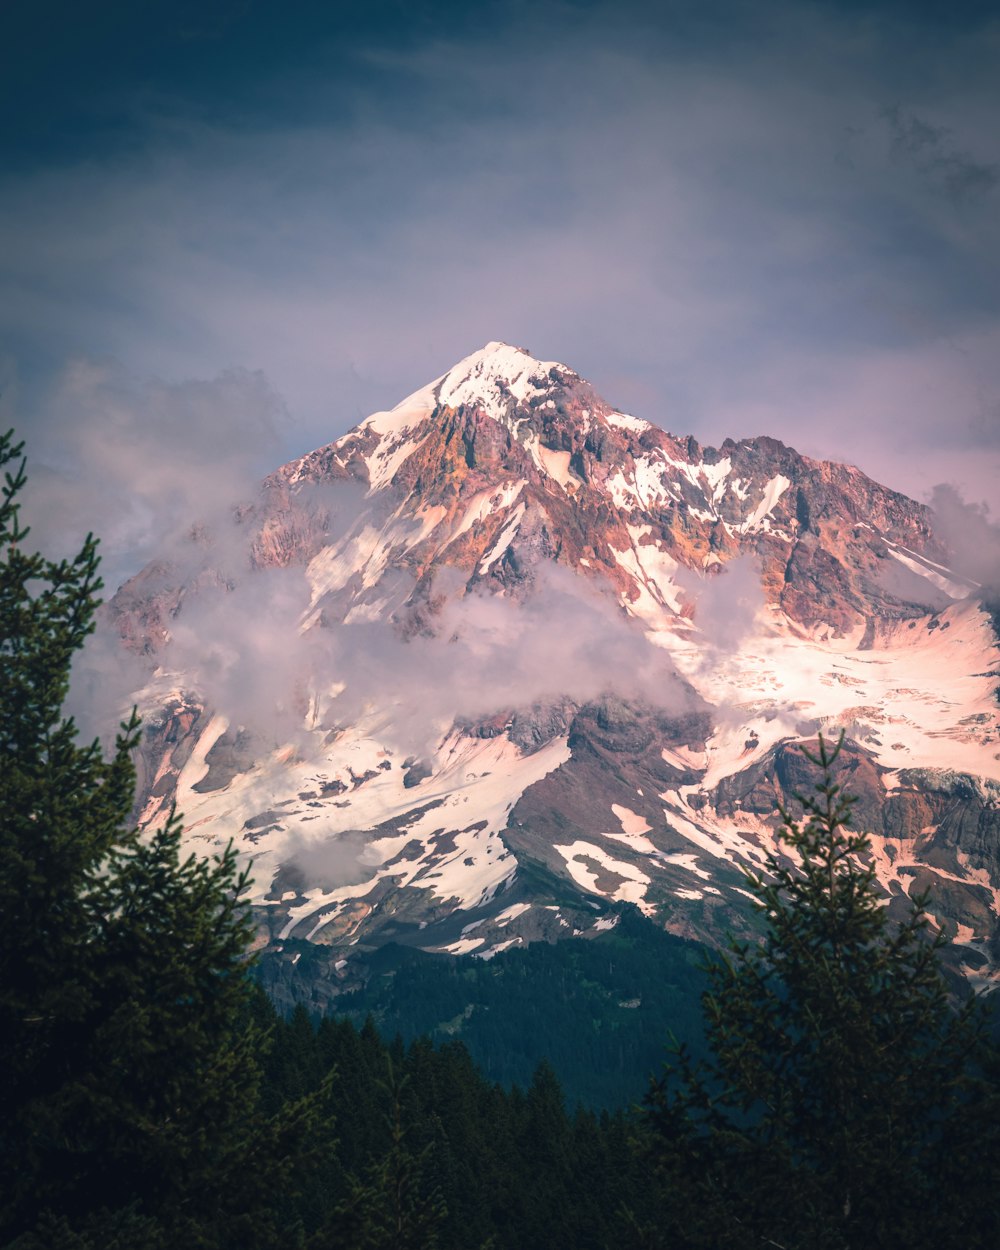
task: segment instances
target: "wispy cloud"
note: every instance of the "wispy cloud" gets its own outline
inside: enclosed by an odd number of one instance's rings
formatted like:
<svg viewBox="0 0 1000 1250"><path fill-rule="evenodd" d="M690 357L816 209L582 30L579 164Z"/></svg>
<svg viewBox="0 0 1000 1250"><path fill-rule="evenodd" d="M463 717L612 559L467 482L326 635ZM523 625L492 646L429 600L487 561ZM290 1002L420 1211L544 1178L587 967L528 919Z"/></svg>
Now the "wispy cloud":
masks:
<svg viewBox="0 0 1000 1250"><path fill-rule="evenodd" d="M996 605L1000 600L1000 520L993 519L989 508L983 503L966 501L959 490L952 484L939 484L934 489L931 502L935 515L935 528L950 550L954 567L958 572L980 584L982 597Z"/></svg>
<svg viewBox="0 0 1000 1250"><path fill-rule="evenodd" d="M91 531L100 536L104 577L110 592L145 561L171 550L178 534L229 513L233 506L254 495L269 461L279 456L284 407L261 373L233 369L209 381L171 383L136 379L119 366L77 359L62 372L39 426L29 433L26 449L31 463L30 488L25 496L24 515L33 532L33 541L50 555L68 555L78 549L84 533Z"/></svg>
<svg viewBox="0 0 1000 1250"><path fill-rule="evenodd" d="M699 630L702 649L701 667L707 670L719 662L720 658L736 651L743 640L752 633L758 623L758 617L766 602L762 587L759 561L752 556L740 556L724 565L714 566L707 575L699 575L689 570L678 570L678 577L693 605L693 618Z"/></svg>
<svg viewBox="0 0 1000 1250"><path fill-rule="evenodd" d="M891 154L895 159L909 163L934 186L939 187L950 197L959 203L994 192L1000 184L1000 164L983 162L957 146L949 127L934 125L913 113L902 110L898 105L884 107L882 113L889 131Z"/></svg>

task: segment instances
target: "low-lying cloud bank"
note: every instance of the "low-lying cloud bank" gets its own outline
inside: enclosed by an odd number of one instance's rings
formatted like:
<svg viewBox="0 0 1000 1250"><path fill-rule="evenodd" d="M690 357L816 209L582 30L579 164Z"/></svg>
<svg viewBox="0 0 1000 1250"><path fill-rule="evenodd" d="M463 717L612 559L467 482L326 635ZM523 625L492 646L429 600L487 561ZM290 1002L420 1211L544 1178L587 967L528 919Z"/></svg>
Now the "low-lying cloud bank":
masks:
<svg viewBox="0 0 1000 1250"><path fill-rule="evenodd" d="M237 513L219 508L210 521L174 533L128 593L161 604L170 638L153 656L126 651L109 616L81 654L75 672L71 705L86 736L107 735L159 668L158 691L172 680L272 748L310 731L365 720L405 755L427 755L453 723L560 700L583 704L608 693L671 710L686 710L697 699L664 649L653 644L638 622L626 616L614 598L560 565L539 565L531 594L517 599L465 590L466 576L456 569L439 569L434 586L435 609L422 617L428 631L408 631L402 626L416 584L404 570L390 571L375 590L381 603L368 620L350 614L350 588L316 596L302 561L282 566L254 566L266 507L249 505ZM687 599L693 602L704 672L736 651L758 623L765 602L757 562L745 556L707 578L683 569L677 574ZM1000 528L983 505L967 504L954 487L938 486L933 497L936 530L951 552L954 571L979 585L973 596L992 602L1000 595ZM366 500L355 485L309 486L296 498L297 515L316 528L315 545L344 545L388 502ZM938 609L948 601L925 580L897 566L900 596Z"/></svg>
<svg viewBox="0 0 1000 1250"><path fill-rule="evenodd" d="M439 568L433 585L434 610L421 613L422 631L405 628L415 583L403 570L389 570L373 592L380 604L367 620L351 614L351 586L316 596L302 561L282 567L254 567L261 515L248 510L241 525L230 515L175 536L155 563L124 590L116 605L146 622L152 605L170 636L149 655L126 649L110 611L78 660L71 703L85 734L106 736L144 686L162 693L172 681L273 747L310 730L367 720L406 754L426 754L455 721L474 721L500 712L564 699L581 705L607 693L671 710L689 709L697 699L663 648L652 643L640 623L627 616L609 591L558 564L537 566L530 594L513 598L466 588L467 575L457 569ZM684 578L684 594L693 601L707 665L737 648L764 604L757 566L748 559L734 561L718 576ZM351 535L370 522L371 504L352 486L311 487L297 502L302 514L323 531L312 540L323 547L350 544Z"/></svg>

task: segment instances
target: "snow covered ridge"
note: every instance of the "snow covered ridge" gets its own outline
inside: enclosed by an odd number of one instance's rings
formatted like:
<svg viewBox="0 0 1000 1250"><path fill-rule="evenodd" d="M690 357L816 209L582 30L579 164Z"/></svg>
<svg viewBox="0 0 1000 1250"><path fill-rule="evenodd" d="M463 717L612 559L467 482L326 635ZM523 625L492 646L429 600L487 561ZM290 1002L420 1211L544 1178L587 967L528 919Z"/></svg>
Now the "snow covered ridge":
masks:
<svg viewBox="0 0 1000 1250"><path fill-rule="evenodd" d="M552 373L564 381L578 380L578 375L557 362L536 360L523 350L500 342L492 342L458 364L442 378L437 387L438 403L453 408L468 404L480 404L490 416L502 421L506 414L505 398L509 397L522 404L532 400L545 399L553 388Z"/></svg>
<svg viewBox="0 0 1000 1250"><path fill-rule="evenodd" d="M387 412L374 414L342 438L274 472L254 505L241 510L228 566L212 565L212 546L161 560L122 589L110 608L125 644L145 658L142 820L156 823L177 799L193 846L207 852L233 838L253 866L262 944L303 938L331 949L331 986L348 985L365 950L391 940L484 958L515 943L585 935L613 922L616 908L631 903L673 930L712 941L744 926L748 901L739 869L775 847L775 806L809 785L796 742L846 730L845 767L889 902L928 885L970 977L989 978L1000 924L1000 729L996 633L977 586L951 569L924 507L842 465L814 461L766 436L709 448L612 408L571 368L492 342Z"/></svg>

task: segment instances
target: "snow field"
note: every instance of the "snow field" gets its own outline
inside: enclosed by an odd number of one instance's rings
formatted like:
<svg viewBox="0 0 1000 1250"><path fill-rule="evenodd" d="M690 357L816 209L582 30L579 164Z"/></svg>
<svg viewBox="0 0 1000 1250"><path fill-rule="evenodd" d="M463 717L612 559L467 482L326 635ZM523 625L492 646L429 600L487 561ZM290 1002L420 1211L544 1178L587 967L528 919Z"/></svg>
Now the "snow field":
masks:
<svg viewBox="0 0 1000 1250"><path fill-rule="evenodd" d="M245 773L236 775L224 789L202 794L192 789L209 771L205 757L228 725L223 717L214 717L202 733L178 782L178 797L186 817L186 835L222 848L232 834L243 861L254 863L253 902L264 906L278 867L304 848L313 856L329 845L335 858L339 839L354 831L368 830L433 803L431 809L405 823L398 834L376 838L357 848L356 863L373 874L366 881L328 888L312 887L289 912L284 937L313 916L312 933L339 913L345 905L366 898L382 878L390 878L394 886L414 885L466 909L486 903L517 868L500 835L510 810L525 789L569 758L565 739L558 739L531 756L523 756L506 738L472 739L453 734L440 745L431 778L414 788L403 787L403 771L389 750L363 726L354 727L325 749L320 734L311 735L317 749L290 761L285 748ZM326 801L304 800L321 782L337 780L348 788ZM274 828L247 830L244 826L264 813L274 813ZM408 845L418 841L421 849L416 858L391 862ZM508 920L519 914L516 907L504 912Z"/></svg>
<svg viewBox="0 0 1000 1250"><path fill-rule="evenodd" d="M580 840L567 845L554 844L554 848L565 860L568 873L581 887L591 893L609 897L614 901L621 901L634 903L647 914L651 914L653 909L645 900L646 889L651 882L650 877L632 864L615 858L592 843ZM612 873L625 879L610 895L599 887L596 873L583 860L591 859Z"/></svg>
<svg viewBox="0 0 1000 1250"><path fill-rule="evenodd" d="M993 695L995 651L988 619L978 605L965 601L940 612L938 628L929 628L930 618L895 624L876 638L872 650L859 650L848 638L831 645L798 636L791 626L759 619L759 631L710 669L704 667L702 650L666 633L653 639L668 647L682 672L709 702L740 715L721 722L708 745L708 772L701 785L707 790L745 765L744 741L750 728L757 734L760 752L769 750L779 742L814 732L820 726L833 734L841 724L854 729L859 721L871 727L863 742L887 768L914 767L948 768L1000 780L1000 723Z"/></svg>

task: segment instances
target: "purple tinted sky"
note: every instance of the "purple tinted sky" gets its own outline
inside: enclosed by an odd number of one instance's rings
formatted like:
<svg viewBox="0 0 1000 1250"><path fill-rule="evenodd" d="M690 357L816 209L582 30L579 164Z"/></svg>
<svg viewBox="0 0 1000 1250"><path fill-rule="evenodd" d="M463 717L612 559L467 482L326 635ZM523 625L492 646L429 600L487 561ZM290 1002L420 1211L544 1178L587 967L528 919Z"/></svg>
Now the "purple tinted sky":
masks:
<svg viewBox="0 0 1000 1250"><path fill-rule="evenodd" d="M0 341L1 419L26 434L33 461L37 528L57 544L90 527L104 535L111 580L135 569L166 529L280 462L337 436L370 411L391 404L491 338L505 339L574 366L614 404L708 443L767 432L809 453L846 460L920 499L942 480L1000 513L1000 30L991 5L963 4L959 22L916 4L551 2L291 4L257 2L102 4L98 15L41 0L10 19L0 77Z"/></svg>

